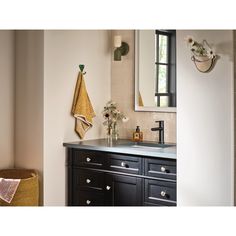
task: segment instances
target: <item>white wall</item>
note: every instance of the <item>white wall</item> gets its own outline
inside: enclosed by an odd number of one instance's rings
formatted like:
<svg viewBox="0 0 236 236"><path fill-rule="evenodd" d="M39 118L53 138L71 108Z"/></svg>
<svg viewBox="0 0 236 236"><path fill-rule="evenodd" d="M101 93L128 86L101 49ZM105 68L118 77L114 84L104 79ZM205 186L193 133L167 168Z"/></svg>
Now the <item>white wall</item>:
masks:
<svg viewBox="0 0 236 236"><path fill-rule="evenodd" d="M25 31L16 31L16 80L15 87L16 85L15 101L15 167L20 168L32 168L38 170L40 174L41 202L42 204L42 190L43 154L43 39L43 31L32 31L29 30Z"/></svg>
<svg viewBox="0 0 236 236"><path fill-rule="evenodd" d="M233 32L229 30L219 31L177 31L177 99L178 103L177 114L177 173L177 201L179 206L187 205L196 206L226 206L233 205L233 132L233 48ZM202 73L198 72L190 58L190 52L183 39L188 35L192 35L195 39L200 41L205 39L211 44L215 45L216 52L220 57L216 64L215 68L209 73Z"/></svg>
<svg viewBox="0 0 236 236"><path fill-rule="evenodd" d="M63 142L75 141L80 139L74 131L74 119L70 114L74 90L79 70L79 64L84 64L86 73L85 80L88 92L96 114L94 121L94 127L88 131L85 137L87 139L91 139L103 137L105 133L102 126L102 120L101 112L105 104L110 98L111 55L110 31L94 30L88 31L81 30L77 31L45 31L44 44L44 64L45 68L44 75L44 205L65 205L65 190L66 182L65 169L65 148L62 146Z"/></svg>
<svg viewBox="0 0 236 236"><path fill-rule="evenodd" d="M0 169L7 168L12 168L14 165L14 86L15 72L14 68L15 64L15 46L14 31L8 30L0 30L0 70L1 74L0 75L0 113L1 111L0 118Z"/></svg>

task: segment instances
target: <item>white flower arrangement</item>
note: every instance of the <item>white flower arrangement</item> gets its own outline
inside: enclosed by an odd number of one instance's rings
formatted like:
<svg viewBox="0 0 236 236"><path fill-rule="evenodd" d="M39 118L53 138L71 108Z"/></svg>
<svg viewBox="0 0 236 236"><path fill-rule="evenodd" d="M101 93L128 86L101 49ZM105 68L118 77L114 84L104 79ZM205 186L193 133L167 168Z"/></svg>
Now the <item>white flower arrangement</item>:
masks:
<svg viewBox="0 0 236 236"><path fill-rule="evenodd" d="M117 109L117 105L115 102L111 101L110 101L108 102L107 102L102 113L105 120L103 123L103 125L107 127L107 135L109 136L114 135L116 139L118 138L118 134L117 123L119 121L126 122L130 119L124 115L121 111Z"/></svg>
<svg viewBox="0 0 236 236"><path fill-rule="evenodd" d="M197 42L192 36L187 36L185 39L185 40L191 51L194 56L205 56L209 58L214 58L216 56L214 52L205 39L202 43Z"/></svg>

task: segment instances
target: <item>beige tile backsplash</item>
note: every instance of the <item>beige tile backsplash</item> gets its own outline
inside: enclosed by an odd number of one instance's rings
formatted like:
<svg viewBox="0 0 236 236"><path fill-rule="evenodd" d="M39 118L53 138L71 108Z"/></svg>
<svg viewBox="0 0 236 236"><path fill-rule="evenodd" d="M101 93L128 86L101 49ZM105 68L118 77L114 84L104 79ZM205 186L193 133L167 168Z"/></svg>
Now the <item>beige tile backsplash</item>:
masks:
<svg viewBox="0 0 236 236"><path fill-rule="evenodd" d="M147 112L135 112L134 109L134 30L116 30L112 31L112 36L117 34L122 36L122 41L129 43L130 50L127 56L122 57L122 61L114 61L112 55L111 88L111 96L113 101L117 102L119 108L123 113L129 117L129 122L120 124L119 128L119 132L120 138L131 138L134 130L138 124L143 132L144 140L154 141L158 141L158 132L152 132L150 128L158 126L155 122L157 120L165 120L165 142L171 142L176 143L176 113L169 113Z"/></svg>

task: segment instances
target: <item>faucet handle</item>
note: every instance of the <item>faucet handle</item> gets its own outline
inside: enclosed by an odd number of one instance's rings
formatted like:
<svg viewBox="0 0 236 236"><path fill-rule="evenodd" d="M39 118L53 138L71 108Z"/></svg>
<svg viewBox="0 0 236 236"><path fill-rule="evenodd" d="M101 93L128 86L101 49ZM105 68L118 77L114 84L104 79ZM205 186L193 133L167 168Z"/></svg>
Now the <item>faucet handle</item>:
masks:
<svg viewBox="0 0 236 236"><path fill-rule="evenodd" d="M159 123L160 128L161 127L164 127L164 120L158 120L160 121L156 121L154 122Z"/></svg>

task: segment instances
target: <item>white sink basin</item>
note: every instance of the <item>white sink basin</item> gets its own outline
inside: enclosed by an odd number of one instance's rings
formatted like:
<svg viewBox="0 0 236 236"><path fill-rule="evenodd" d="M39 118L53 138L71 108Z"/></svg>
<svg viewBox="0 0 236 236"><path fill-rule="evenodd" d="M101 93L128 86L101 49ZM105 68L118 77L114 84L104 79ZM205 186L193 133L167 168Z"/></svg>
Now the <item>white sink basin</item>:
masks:
<svg viewBox="0 0 236 236"><path fill-rule="evenodd" d="M145 142L133 142L131 143L126 143L120 144L120 146L132 148L136 148L142 150L140 149L144 150L148 150L147 151L149 150L151 151L160 150L166 148L176 146L172 144L162 144L151 142L153 143Z"/></svg>

